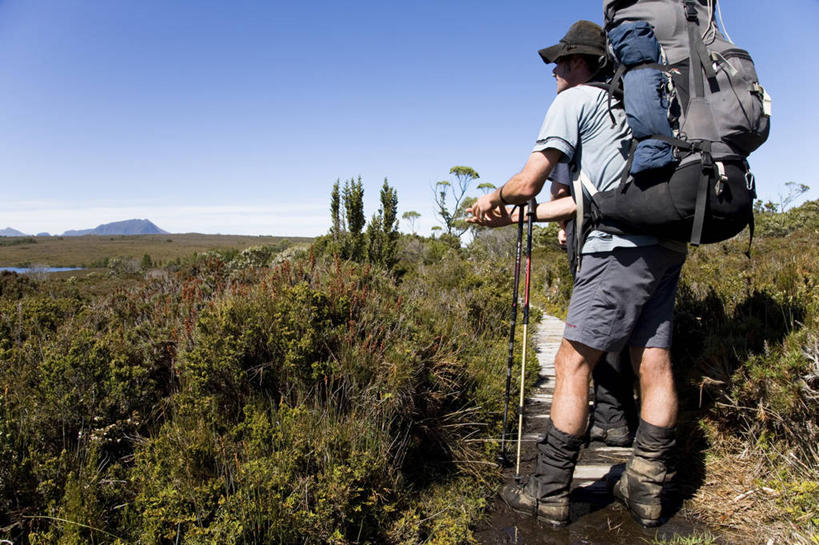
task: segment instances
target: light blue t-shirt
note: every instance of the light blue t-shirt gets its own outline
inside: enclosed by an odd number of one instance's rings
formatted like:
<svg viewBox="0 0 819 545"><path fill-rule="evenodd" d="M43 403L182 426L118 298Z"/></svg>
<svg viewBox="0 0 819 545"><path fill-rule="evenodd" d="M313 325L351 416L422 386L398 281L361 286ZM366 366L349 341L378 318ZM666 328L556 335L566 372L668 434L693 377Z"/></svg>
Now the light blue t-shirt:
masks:
<svg viewBox="0 0 819 545"><path fill-rule="evenodd" d="M558 94L547 112L540 130L534 152L554 148L563 153L564 160L577 167L588 176L593 185L600 191L611 189L618 185L628 157L631 135L624 110L619 108L608 109L608 94L603 90L592 86L580 85L565 90ZM594 229L588 237L580 253L608 252L617 247L627 247L646 246L658 244L658 238L647 235L615 235Z"/></svg>

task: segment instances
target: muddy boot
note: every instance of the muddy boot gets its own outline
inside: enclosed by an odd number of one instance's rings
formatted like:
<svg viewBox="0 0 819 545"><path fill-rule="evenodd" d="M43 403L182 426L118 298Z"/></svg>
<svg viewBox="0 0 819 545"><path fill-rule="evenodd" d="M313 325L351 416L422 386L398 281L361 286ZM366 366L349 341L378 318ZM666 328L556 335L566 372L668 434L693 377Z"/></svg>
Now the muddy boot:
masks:
<svg viewBox="0 0 819 545"><path fill-rule="evenodd" d="M574 469L583 440L582 437L569 435L551 426L543 440L538 443L538 458L535 472L529 479L525 487L527 494L537 499L537 508L536 515L539 521L556 526L566 525L569 521L569 494Z"/></svg>
<svg viewBox="0 0 819 545"><path fill-rule="evenodd" d="M590 441L599 441L604 443L608 446L627 447L632 445L633 439L631 434L627 425L618 426L609 428L604 428L595 423L590 427L589 438Z"/></svg>
<svg viewBox="0 0 819 545"><path fill-rule="evenodd" d="M675 427L664 428L652 425L641 419L635 439L633 453L620 480L614 486L613 492L616 498L624 503L636 520L645 527L653 527L661 524L661 495L665 482L671 475L672 452L675 445Z"/></svg>
<svg viewBox="0 0 819 545"><path fill-rule="evenodd" d="M506 503L516 512L529 516L536 516L538 520L555 526L565 526L569 520L569 492L574 468L583 438L563 433L552 426L542 441L538 443L538 459L535 473L531 475L525 485L508 484L503 487L500 494Z"/></svg>

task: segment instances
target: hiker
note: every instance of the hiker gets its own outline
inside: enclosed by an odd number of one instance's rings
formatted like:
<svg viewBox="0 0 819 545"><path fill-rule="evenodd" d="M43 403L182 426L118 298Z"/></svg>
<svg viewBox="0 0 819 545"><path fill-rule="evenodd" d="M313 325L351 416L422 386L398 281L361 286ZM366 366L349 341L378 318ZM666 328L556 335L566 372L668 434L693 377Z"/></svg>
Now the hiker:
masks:
<svg viewBox="0 0 819 545"><path fill-rule="evenodd" d="M600 441L609 446L631 446L633 439L633 431L636 427L636 408L634 403L633 388L634 375L631 366L629 350L626 346L620 353L607 353L594 368L592 375L593 389L593 407L587 434L589 441ZM568 194L571 181L571 177L567 163L557 163L549 174L552 195L559 196ZM576 258L574 246L565 242L574 240L574 218L559 222L564 226L561 230L562 235L561 245L566 247L570 268L574 279L576 268ZM575 209L573 200L562 203L558 208L554 203L541 203L536 212L538 221L549 221L559 218L562 212ZM474 216L466 220L472 223L479 223L485 226L499 227L516 223L518 211L504 209L490 221L480 221Z"/></svg>
<svg viewBox="0 0 819 545"><path fill-rule="evenodd" d="M628 346L618 353L606 353L595 366L592 373L593 404L587 434L589 441L600 441L609 446L628 447L633 443L633 433L637 425L637 408L634 402L634 378ZM572 277L575 278L577 269L576 245L568 242L575 241L575 219L560 222L561 228L558 234L558 241L566 250ZM568 187L571 185L571 174L567 163L558 163L552 170L549 177L550 181L559 183Z"/></svg>
<svg viewBox="0 0 819 545"><path fill-rule="evenodd" d="M523 485L505 485L500 494L512 508L558 527L569 522L569 490L588 419L588 384L593 367L605 352L619 352L628 344L640 382L641 412L633 453L619 482L615 486L615 494L644 526L660 523L660 495L674 444L677 401L670 361L673 305L680 271L686 255L684 243L671 244L648 235L614 235L592 230L579 252L580 264L569 306L564 335L555 361L556 381L551 414L551 427L539 444L536 470ZM586 178L598 191L615 187L625 166L630 142L630 132L623 109L609 109L607 92L588 84L596 78L607 54L603 29L590 21L577 21L558 44L538 51L544 62L555 65L557 95L546 114L536 144L522 170L496 190L480 197L469 211L477 224L493 225L507 214L505 205L526 203L541 191L555 165L566 161L575 175ZM553 201L538 204L535 218L550 221L568 219L572 216L565 192L552 186Z"/></svg>

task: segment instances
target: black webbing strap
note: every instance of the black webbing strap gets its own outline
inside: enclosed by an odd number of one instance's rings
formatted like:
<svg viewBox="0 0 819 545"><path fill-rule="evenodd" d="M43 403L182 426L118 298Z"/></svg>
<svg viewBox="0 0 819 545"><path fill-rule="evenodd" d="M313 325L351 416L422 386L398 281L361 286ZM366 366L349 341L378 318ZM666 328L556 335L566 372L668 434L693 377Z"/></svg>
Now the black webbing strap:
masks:
<svg viewBox="0 0 819 545"><path fill-rule="evenodd" d="M695 142L688 141L663 135L652 135L647 137L638 139L633 137L630 146L626 165L622 173L619 188L621 192L625 191L627 185L631 167L632 166L636 149L639 143L645 140L654 139L666 142L677 148L693 152L703 149L705 147L705 143L702 144ZM710 148L710 144L707 146Z"/></svg>
<svg viewBox="0 0 819 545"><path fill-rule="evenodd" d="M612 97L614 96L616 89L621 89L621 97L623 88L621 83L624 72L625 73L626 69L625 65L619 65L608 85L608 101L607 103L609 116L612 122L612 126L616 126L616 121L612 112Z"/></svg>
<svg viewBox="0 0 819 545"><path fill-rule="evenodd" d="M628 70L653 69L666 73L670 73L672 71L672 67L654 62L645 62L647 63L638 64L628 68Z"/></svg>
<svg viewBox="0 0 819 545"><path fill-rule="evenodd" d="M751 259L751 249L754 235L755 225L754 215L752 211L749 219L749 241L748 248L745 254L747 258Z"/></svg>
<svg viewBox="0 0 819 545"><path fill-rule="evenodd" d="M693 95L700 98L704 97L704 83L702 71L700 69L702 62L699 56L699 51L695 44L699 39L697 27L694 22L689 21L688 25L689 37L689 53L691 64L691 70L694 80L694 84Z"/></svg>
<svg viewBox="0 0 819 545"><path fill-rule="evenodd" d="M714 171L714 163L710 151L710 142L703 142L703 149L701 153L701 172L698 186L691 237L690 241L692 245L698 246L701 242L707 203L707 197L709 182Z"/></svg>
<svg viewBox="0 0 819 545"><path fill-rule="evenodd" d="M701 98L705 96L703 72L704 70L706 77L710 79L716 77L716 73L713 67L709 61L709 56L706 48L699 33L698 21L696 11L696 3L692 0L685 0L684 7L688 24L689 46L690 65L694 80L694 96Z"/></svg>
<svg viewBox="0 0 819 545"><path fill-rule="evenodd" d="M631 167L633 163L635 152L639 142L637 139L633 138L632 139L629 150L628 158L625 166L622 172L621 176L621 180L619 186L620 192L625 192L627 185Z"/></svg>
<svg viewBox="0 0 819 545"><path fill-rule="evenodd" d="M644 139L654 139L662 141L670 144L680 149L691 151L695 151L701 148L697 143L677 138L670 137L663 135L652 135Z"/></svg>

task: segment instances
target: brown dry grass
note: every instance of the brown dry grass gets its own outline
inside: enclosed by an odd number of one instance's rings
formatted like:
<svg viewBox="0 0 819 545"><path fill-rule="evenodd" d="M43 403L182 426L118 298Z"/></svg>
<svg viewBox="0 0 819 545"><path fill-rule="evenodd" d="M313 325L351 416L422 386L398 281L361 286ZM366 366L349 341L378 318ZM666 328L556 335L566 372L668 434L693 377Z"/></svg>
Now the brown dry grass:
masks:
<svg viewBox="0 0 819 545"><path fill-rule="evenodd" d="M816 480L819 476L819 457L813 467L796 462L787 452L781 453L770 447L764 451L738 439L712 434L711 443L706 460L706 480L691 499L686 502L686 511L712 528L718 528L723 536L728 537L728 542L763 545L784 543L798 545L816 544L818 536L807 521L793 521L783 516L783 493L787 493L789 483L782 481L782 475L800 474L805 480Z"/></svg>
<svg viewBox="0 0 819 545"><path fill-rule="evenodd" d="M121 257L141 259L145 254L149 255L154 263L163 264L176 259L189 256L195 252L224 249L234 249L241 250L251 246L277 244L287 240L294 244L311 242L312 238L259 236L188 234L166 234L162 235L98 236L89 235L78 237L34 237L8 238L5 242L19 242L14 244L0 245L0 266L22 266L45 265L55 267L88 267L107 258Z"/></svg>

